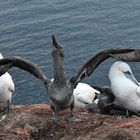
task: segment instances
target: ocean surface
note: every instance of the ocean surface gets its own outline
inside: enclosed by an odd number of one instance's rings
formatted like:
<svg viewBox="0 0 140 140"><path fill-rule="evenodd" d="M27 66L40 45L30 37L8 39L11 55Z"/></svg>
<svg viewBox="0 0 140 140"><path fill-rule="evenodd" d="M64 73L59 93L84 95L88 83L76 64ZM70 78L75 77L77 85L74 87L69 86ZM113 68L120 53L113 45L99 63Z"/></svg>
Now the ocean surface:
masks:
<svg viewBox="0 0 140 140"><path fill-rule="evenodd" d="M54 34L59 41L64 46L65 56L64 60L65 66L65 72L68 78L76 74L84 62L94 55L100 50L106 48L140 48L140 0L109 0L111 1L103 0L69 0L71 1L63 0L0 0L0 52L5 56L19 56L29 60L39 65L48 78L53 78L53 69L51 53L52 47L51 35ZM13 97L12 104L23 104L46 103L48 102L47 93L41 81L37 80L36 78L24 71L17 68L13 68L8 72L12 75L16 88L16 95ZM111 60L107 60L96 69L95 73L90 77L81 81L94 85L110 85L108 77L108 72L110 67L116 60ZM140 82L140 75L139 73L140 67L139 63L129 63L135 76Z"/></svg>

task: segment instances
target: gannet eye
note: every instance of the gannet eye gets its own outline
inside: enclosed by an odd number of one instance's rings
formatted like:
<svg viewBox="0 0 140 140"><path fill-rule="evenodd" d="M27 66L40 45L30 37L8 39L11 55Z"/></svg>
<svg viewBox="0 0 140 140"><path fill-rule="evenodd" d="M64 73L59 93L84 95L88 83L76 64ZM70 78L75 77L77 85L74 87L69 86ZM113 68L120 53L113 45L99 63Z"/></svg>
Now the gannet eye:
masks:
<svg viewBox="0 0 140 140"><path fill-rule="evenodd" d="M128 71L127 71L123 73L130 75L132 74Z"/></svg>
<svg viewBox="0 0 140 140"><path fill-rule="evenodd" d="M8 88L9 92L14 93L14 90L10 88Z"/></svg>

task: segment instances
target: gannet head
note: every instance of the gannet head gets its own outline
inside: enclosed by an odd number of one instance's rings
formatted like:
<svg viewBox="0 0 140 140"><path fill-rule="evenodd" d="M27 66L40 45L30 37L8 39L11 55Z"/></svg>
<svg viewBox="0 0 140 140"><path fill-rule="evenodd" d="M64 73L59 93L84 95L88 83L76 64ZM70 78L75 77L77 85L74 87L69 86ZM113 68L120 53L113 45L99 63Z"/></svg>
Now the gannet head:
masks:
<svg viewBox="0 0 140 140"><path fill-rule="evenodd" d="M54 34L52 37L53 48L52 55L55 56L64 57L64 51L62 45L56 41Z"/></svg>
<svg viewBox="0 0 140 140"><path fill-rule="evenodd" d="M111 67L109 73L109 78L111 81L114 77L117 78L115 77L119 78L120 76L123 77L124 77L130 80L135 83L135 84L139 86L139 84L135 77L134 76L131 70L131 69L127 63L121 61L114 63Z"/></svg>
<svg viewBox="0 0 140 140"><path fill-rule="evenodd" d="M132 72L128 64L122 61L119 61L115 63L111 66L110 72L113 72L111 71L116 72L122 72L120 73L124 72L127 72L128 71L132 73Z"/></svg>
<svg viewBox="0 0 140 140"><path fill-rule="evenodd" d="M109 79L110 79L115 76L119 75L123 75L122 74L129 71L131 74L132 72L128 64L124 62L120 61L119 61L115 63L111 66L111 67L109 71Z"/></svg>

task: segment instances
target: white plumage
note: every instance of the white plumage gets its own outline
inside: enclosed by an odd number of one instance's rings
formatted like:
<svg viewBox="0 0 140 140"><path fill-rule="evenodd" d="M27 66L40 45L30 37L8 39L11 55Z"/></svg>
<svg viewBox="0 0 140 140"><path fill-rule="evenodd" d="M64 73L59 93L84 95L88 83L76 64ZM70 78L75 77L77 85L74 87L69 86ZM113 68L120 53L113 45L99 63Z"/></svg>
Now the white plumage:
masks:
<svg viewBox="0 0 140 140"><path fill-rule="evenodd" d="M138 112L140 111L140 88L139 84L136 79L132 73L132 72L128 64L124 62L120 61L115 63L114 63L111 68L109 72L109 77L111 84L111 88L116 98L122 106L129 110L130 110L137 113Z"/></svg>
<svg viewBox="0 0 140 140"><path fill-rule="evenodd" d="M12 78L8 72L7 72L1 76L0 79L0 103L7 103L7 101L11 102L12 96L15 90L15 86L13 81ZM1 53L0 54L0 59L4 58L3 57Z"/></svg>
<svg viewBox="0 0 140 140"><path fill-rule="evenodd" d="M95 93L101 94L100 93L100 92L96 90L89 85L85 83L80 83L82 82L78 83L77 87L74 89L74 102L75 106L82 108L84 108L86 105L91 104L92 104L95 98Z"/></svg>

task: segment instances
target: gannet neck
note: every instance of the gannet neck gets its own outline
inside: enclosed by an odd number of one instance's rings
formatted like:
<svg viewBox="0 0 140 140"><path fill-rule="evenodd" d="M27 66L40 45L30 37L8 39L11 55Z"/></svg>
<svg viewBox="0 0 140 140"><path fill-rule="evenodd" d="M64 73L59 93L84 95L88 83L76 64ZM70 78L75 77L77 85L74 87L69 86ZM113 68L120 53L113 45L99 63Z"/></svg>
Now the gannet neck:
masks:
<svg viewBox="0 0 140 140"><path fill-rule="evenodd" d="M54 67L54 81L57 86L61 88L64 84L65 87L66 83L66 80L64 70L64 66L63 62L64 56L64 52L63 48L61 44L57 42L54 36L52 36L53 48L52 54Z"/></svg>
<svg viewBox="0 0 140 140"><path fill-rule="evenodd" d="M60 85L61 86L66 84L66 80L64 70L63 57L60 56L56 54L56 55L53 56L54 71L54 82L57 82L58 86Z"/></svg>

